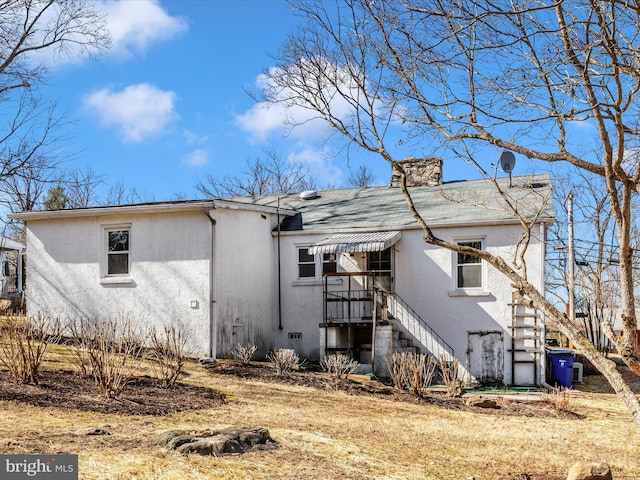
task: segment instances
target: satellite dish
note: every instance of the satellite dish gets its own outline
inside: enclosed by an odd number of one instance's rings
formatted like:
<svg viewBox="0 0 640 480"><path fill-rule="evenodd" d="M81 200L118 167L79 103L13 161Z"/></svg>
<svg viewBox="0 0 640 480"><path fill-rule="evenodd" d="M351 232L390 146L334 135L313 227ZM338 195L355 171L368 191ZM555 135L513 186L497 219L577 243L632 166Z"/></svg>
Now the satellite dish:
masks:
<svg viewBox="0 0 640 480"><path fill-rule="evenodd" d="M516 160L514 154L509 151L504 151L500 156L500 164L503 171L510 174L513 169L515 165Z"/></svg>

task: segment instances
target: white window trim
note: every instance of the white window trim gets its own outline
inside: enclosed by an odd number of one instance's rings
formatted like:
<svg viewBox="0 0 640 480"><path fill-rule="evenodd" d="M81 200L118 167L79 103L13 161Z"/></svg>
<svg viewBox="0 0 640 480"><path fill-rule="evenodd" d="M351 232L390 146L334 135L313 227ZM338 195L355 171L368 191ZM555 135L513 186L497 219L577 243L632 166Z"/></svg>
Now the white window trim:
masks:
<svg viewBox="0 0 640 480"><path fill-rule="evenodd" d="M451 269L452 287L449 293L449 297L476 297L491 296L490 292L486 288L487 284L486 263L484 260L480 259L481 271L481 287L458 287L458 252L452 251L451 261L452 263ZM486 249L486 237L482 236L473 236L471 237L457 237L453 239L453 243L480 242L481 244L481 249Z"/></svg>
<svg viewBox="0 0 640 480"><path fill-rule="evenodd" d="M132 266L131 256L132 252L131 248L132 230L132 225L129 223L119 223L117 224L105 224L101 225L102 230L100 238L100 252L101 256L100 265L100 284L104 285L127 284L133 283L133 279L131 274ZM109 232L117 230L128 230L129 234L128 267L128 273L124 274L108 274L108 250Z"/></svg>
<svg viewBox="0 0 640 480"><path fill-rule="evenodd" d="M299 271L298 250L310 247L310 244L295 244L295 266L296 272L295 279L292 283L292 286L315 286L324 284L323 271L323 254L314 254L315 275L312 277L299 277ZM328 284L342 284L343 282L342 278L336 277L330 277L328 280ZM336 263L338 260L338 254L336 254Z"/></svg>

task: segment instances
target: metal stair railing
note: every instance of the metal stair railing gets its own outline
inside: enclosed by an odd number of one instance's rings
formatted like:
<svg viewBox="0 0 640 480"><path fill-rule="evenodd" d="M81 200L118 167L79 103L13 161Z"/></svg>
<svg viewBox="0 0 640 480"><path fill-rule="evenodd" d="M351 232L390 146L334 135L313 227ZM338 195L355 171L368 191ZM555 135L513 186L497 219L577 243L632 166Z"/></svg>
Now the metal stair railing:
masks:
<svg viewBox="0 0 640 480"><path fill-rule="evenodd" d="M446 361L452 361L455 357L453 348L428 325L406 302L395 293L383 292L383 298L386 296L388 312L394 321L403 327L417 342L420 349L432 355L439 360L443 355Z"/></svg>

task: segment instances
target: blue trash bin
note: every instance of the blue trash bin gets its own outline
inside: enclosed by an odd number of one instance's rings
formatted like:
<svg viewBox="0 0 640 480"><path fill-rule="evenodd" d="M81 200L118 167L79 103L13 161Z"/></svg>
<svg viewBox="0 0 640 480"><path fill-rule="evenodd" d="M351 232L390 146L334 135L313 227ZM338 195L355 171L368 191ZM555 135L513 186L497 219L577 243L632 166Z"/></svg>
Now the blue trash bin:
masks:
<svg viewBox="0 0 640 480"><path fill-rule="evenodd" d="M573 374L573 364L576 357L574 351L568 350L552 349L547 352L547 356L550 364L550 379L552 384L567 387L567 388L572 386Z"/></svg>

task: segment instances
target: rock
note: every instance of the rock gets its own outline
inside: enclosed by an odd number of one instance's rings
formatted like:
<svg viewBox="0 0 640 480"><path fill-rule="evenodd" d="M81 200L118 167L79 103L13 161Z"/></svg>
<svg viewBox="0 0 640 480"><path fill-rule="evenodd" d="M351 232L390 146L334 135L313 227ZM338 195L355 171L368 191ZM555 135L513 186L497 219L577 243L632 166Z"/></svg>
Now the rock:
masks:
<svg viewBox="0 0 640 480"><path fill-rule="evenodd" d="M607 463L587 462L578 462L570 468L568 475L567 480L612 480L612 475L610 467Z"/></svg>
<svg viewBox="0 0 640 480"><path fill-rule="evenodd" d="M501 407L498 404L495 399L491 399L479 396L472 396L467 398L465 402L467 406L472 406L481 408L498 409Z"/></svg>
<svg viewBox="0 0 640 480"><path fill-rule="evenodd" d="M79 429L78 429L73 432L74 434L79 436L92 435L109 435L111 434L107 431L103 429L96 427L84 427Z"/></svg>
<svg viewBox="0 0 640 480"><path fill-rule="evenodd" d="M223 429L185 430L172 430L164 432L157 436L151 444L177 451L184 454L217 455L241 454L251 450L264 450L277 448L277 443L271 437L267 429L258 427L231 427Z"/></svg>
<svg viewBox="0 0 640 480"><path fill-rule="evenodd" d="M361 383L362 388L368 391L375 393L380 393L389 394L394 390L390 387L382 383L377 381L372 380Z"/></svg>

